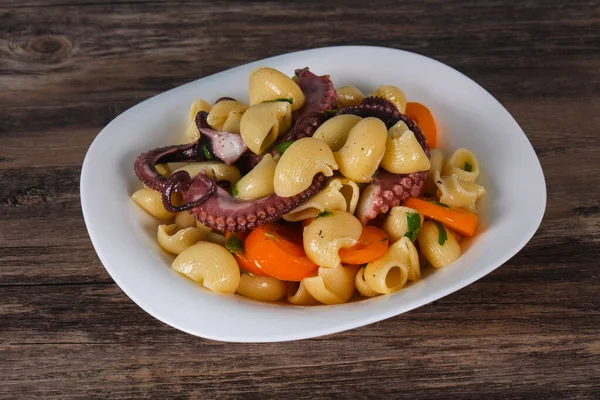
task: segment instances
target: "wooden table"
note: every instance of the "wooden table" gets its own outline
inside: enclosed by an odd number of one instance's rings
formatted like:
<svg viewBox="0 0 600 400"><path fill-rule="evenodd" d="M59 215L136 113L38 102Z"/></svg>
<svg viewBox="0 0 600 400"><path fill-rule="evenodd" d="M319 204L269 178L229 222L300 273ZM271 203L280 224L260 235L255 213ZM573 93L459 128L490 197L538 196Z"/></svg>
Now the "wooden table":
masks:
<svg viewBox="0 0 600 400"><path fill-rule="evenodd" d="M294 398L400 398L598 398L600 391L599 261L600 255L600 5L597 1L547 2L526 0L515 2L403 2L393 5L382 2L216 2L172 4L150 1L102 2L82 0L70 7L65 1L3 0L0 4L0 398ZM102 267L88 238L80 209L79 177L85 152L101 128L126 109L151 96L184 83L253 60L301 49L342 44L381 45L418 52L453 66L486 87L511 112L527 134L542 162L548 187L548 207L540 230L528 245L500 269L460 291L412 312L355 330L311 340L274 344L232 344L209 341L184 334L152 318L127 298Z"/></svg>

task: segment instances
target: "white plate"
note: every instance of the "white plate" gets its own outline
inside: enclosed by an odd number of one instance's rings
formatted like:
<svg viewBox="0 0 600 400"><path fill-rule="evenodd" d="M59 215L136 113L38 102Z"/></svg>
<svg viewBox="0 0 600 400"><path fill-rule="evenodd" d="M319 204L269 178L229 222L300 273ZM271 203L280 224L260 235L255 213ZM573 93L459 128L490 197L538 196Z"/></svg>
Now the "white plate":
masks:
<svg viewBox="0 0 600 400"><path fill-rule="evenodd" d="M292 53L255 62L213 75L165 92L141 103L120 115L101 131L86 154L81 177L81 202L89 235L101 261L114 280L133 301L154 317L184 332L211 339L236 342L270 342L308 338L348 330L400 314L445 296L473 282L494 270L515 255L531 238L540 224L545 210L546 190L542 169L534 151L526 136L514 119L489 93L472 80L444 64L413 53L387 48L353 46L323 48ZM140 185L133 172L133 163L137 155L148 149L182 142L189 105L197 96L212 101L227 95L247 102L248 72L258 65L268 65L291 75L295 69L307 66L318 75L329 74L337 87L352 84L367 94L383 84L395 85L403 89L410 101L422 102L430 108L440 129L439 147L447 153L460 146L473 150L480 162L487 193L481 201L481 231L458 261L439 270L434 271L418 282L394 294L341 305L306 307L261 303L235 295L215 294L170 269L172 257L161 251L156 242L156 222L130 200L130 196Z"/></svg>

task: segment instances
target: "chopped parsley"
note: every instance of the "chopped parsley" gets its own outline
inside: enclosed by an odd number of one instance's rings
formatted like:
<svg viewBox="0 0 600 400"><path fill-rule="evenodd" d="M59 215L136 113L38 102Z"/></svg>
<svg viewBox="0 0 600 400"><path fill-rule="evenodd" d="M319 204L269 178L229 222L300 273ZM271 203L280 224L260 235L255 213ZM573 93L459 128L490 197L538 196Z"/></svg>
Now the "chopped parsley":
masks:
<svg viewBox="0 0 600 400"><path fill-rule="evenodd" d="M242 274L246 274L250 276L254 276L254 274L248 271L241 269L240 270Z"/></svg>
<svg viewBox="0 0 600 400"><path fill-rule="evenodd" d="M315 217L315 219L323 217L326 217L334 214L331 211L325 210L324 210Z"/></svg>
<svg viewBox="0 0 600 400"><path fill-rule="evenodd" d="M388 241L388 238L387 237L382 239L381 238L380 242L384 242Z"/></svg>
<svg viewBox="0 0 600 400"><path fill-rule="evenodd" d="M324 112L327 117L332 117L337 114L338 110L334 109L328 109L324 111Z"/></svg>
<svg viewBox="0 0 600 400"><path fill-rule="evenodd" d="M238 183L234 184L231 190L232 195L237 197L239 195L239 191L237 187L237 184Z"/></svg>
<svg viewBox="0 0 600 400"><path fill-rule="evenodd" d="M283 102L288 102L289 104L293 104L293 97L289 97L291 98L280 98L272 100L266 100L262 102L264 103Z"/></svg>
<svg viewBox="0 0 600 400"><path fill-rule="evenodd" d="M363 268L367 266L368 264L369 263L364 263L359 266L362 268Z"/></svg>
<svg viewBox="0 0 600 400"><path fill-rule="evenodd" d="M412 242L416 239L421 227L421 219L419 213L408 213L406 216L407 220L408 230L405 236L409 238Z"/></svg>
<svg viewBox="0 0 600 400"><path fill-rule="evenodd" d="M445 228L440 222L436 221L434 221L434 222L438 228L439 234L438 239L438 243L442 246L444 245L447 240L447 234Z"/></svg>
<svg viewBox="0 0 600 400"><path fill-rule="evenodd" d="M230 251L232 254L239 253L237 252L243 253L244 251L243 243L241 239L235 234L231 234L228 238L225 245L226 249Z"/></svg>
<svg viewBox="0 0 600 400"><path fill-rule="evenodd" d="M202 148L202 150L206 159L211 160L212 158L212 156L207 146L205 145L203 145Z"/></svg>
<svg viewBox="0 0 600 400"><path fill-rule="evenodd" d="M279 240L276 236L270 233L266 232L265 232L264 236L265 234L265 236L274 240Z"/></svg>
<svg viewBox="0 0 600 400"><path fill-rule="evenodd" d="M283 155L283 154L287 149L294 141L288 141L281 143L276 146L276 151L280 154L278 155Z"/></svg>
<svg viewBox="0 0 600 400"><path fill-rule="evenodd" d="M431 201L431 203L432 203L447 209L450 209L450 206L446 205L446 204L436 201Z"/></svg>
<svg viewBox="0 0 600 400"><path fill-rule="evenodd" d="M472 172L472 168L473 168L472 164L470 164L467 160L464 165L464 170L468 172Z"/></svg>

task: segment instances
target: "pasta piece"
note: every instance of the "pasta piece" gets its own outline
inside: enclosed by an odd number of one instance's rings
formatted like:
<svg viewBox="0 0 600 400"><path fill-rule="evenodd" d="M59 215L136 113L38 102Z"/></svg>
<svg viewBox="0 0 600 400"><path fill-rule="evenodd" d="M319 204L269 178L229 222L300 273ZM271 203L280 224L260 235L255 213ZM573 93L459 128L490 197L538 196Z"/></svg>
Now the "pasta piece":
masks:
<svg viewBox="0 0 600 400"><path fill-rule="evenodd" d="M343 114L334 117L324 122L314 133L313 137L324 141L334 152L340 150L341 148L346 142L350 131L362 118L351 114Z"/></svg>
<svg viewBox="0 0 600 400"><path fill-rule="evenodd" d="M403 237L390 246L385 255L374 261L367 264L365 268L364 275L365 281L370 288L381 294L388 294L399 290L405 285L408 280L417 281L420 277L420 269L418 252L410 239Z"/></svg>
<svg viewBox="0 0 600 400"><path fill-rule="evenodd" d="M406 106L407 102L406 97L402 90L397 87L388 85L383 85L378 88L377 91L372 94L374 96L382 97L388 100L393 103L400 112L404 114L406 111Z"/></svg>
<svg viewBox="0 0 600 400"><path fill-rule="evenodd" d="M169 177L171 174L171 170L168 164L156 164L155 167L158 173L166 177Z"/></svg>
<svg viewBox="0 0 600 400"><path fill-rule="evenodd" d="M198 112L203 111L209 113L212 107L209 103L208 103L202 99L195 99L191 104L188 116L188 127L186 133L186 137L188 142L192 142L198 140L200 137L200 133L195 122L195 118Z"/></svg>
<svg viewBox="0 0 600 400"><path fill-rule="evenodd" d="M240 271L237 263L234 257L225 247L209 242L199 242L181 252L175 259L172 264L172 269L180 273L201 284L212 291L220 293L233 293L237 290L240 280Z"/></svg>
<svg viewBox="0 0 600 400"><path fill-rule="evenodd" d="M447 205L451 206L464 208L476 214L476 201L487 192L483 186L471 182L467 182L459 180L456 174L446 177L440 177L438 172L435 176L435 181L439 191L440 202Z"/></svg>
<svg viewBox="0 0 600 400"><path fill-rule="evenodd" d="M275 141L279 135L283 134L291 128L292 117L290 104L286 102L272 102L270 103L261 103L254 105L247 110L243 115L240 122L240 132L244 142L250 150L256 154L261 154L267 150Z"/></svg>
<svg viewBox="0 0 600 400"><path fill-rule="evenodd" d="M200 222L201 221L196 220L196 227L203 230L208 232L209 233L213 230L210 227L206 226ZM209 237L209 241L211 241L210 239Z"/></svg>
<svg viewBox="0 0 600 400"><path fill-rule="evenodd" d="M470 151L461 147L454 152L448 161L443 171L443 175L450 176L454 174L461 180L467 182L474 182L480 173L479 164L475 155Z"/></svg>
<svg viewBox="0 0 600 400"><path fill-rule="evenodd" d="M329 147L323 141L312 138L302 138L292 143L287 149L281 157L275 168L274 183L274 190L277 195L283 197L288 197L293 196L307 189L312 184L314 176L321 172L326 176L332 176L334 170L339 169L333 154Z"/></svg>
<svg viewBox="0 0 600 400"><path fill-rule="evenodd" d="M240 132L240 126L241 120L243 113L241 112L232 111L229 114L222 127L222 131L227 132L239 134Z"/></svg>
<svg viewBox="0 0 600 400"><path fill-rule="evenodd" d="M440 268L451 263L460 257L461 253L461 249L453 233L438 222L426 221L423 225L419 234L418 239L420 252L430 264L436 268Z"/></svg>
<svg viewBox="0 0 600 400"><path fill-rule="evenodd" d="M304 105L305 99L304 95L297 83L283 73L272 68L266 68L262 67L254 71L250 77L249 84L249 93L250 105L253 106L265 101L272 101L280 99L292 99L292 111L296 111Z"/></svg>
<svg viewBox="0 0 600 400"><path fill-rule="evenodd" d="M329 183L327 187L306 202L282 217L287 221L294 222L316 217L320 213L326 210L331 211L344 211L354 215L360 195L360 189L356 183L346 178L334 178Z"/></svg>
<svg viewBox="0 0 600 400"><path fill-rule="evenodd" d="M291 303L297 305L311 305L318 304L318 301L307 291L305 286L302 281L300 282L287 282L287 300Z"/></svg>
<svg viewBox="0 0 600 400"><path fill-rule="evenodd" d="M220 101L214 105L208 114L207 119L208 124L214 129L220 131L222 130L224 124L229 117L231 112L238 113L243 113L247 110L247 106L235 100L224 100Z"/></svg>
<svg viewBox="0 0 600 400"><path fill-rule="evenodd" d="M274 176L277 163L270 154L266 154L258 164L242 178L238 182L235 187L234 194L239 198L243 200L252 200L270 195L274 193Z"/></svg>
<svg viewBox="0 0 600 400"><path fill-rule="evenodd" d="M388 171L397 174L407 174L415 172L430 170L430 161L414 134L403 121L398 121L388 132L385 153L381 162L381 166Z"/></svg>
<svg viewBox="0 0 600 400"><path fill-rule="evenodd" d="M208 233L207 240L209 242L223 246L225 246L226 242L226 239L224 235L220 233L212 231Z"/></svg>
<svg viewBox="0 0 600 400"><path fill-rule="evenodd" d="M174 214L166 210L163 205L162 200L162 194L149 188L142 188L134 193L131 197L133 201L137 204L147 212L154 217L161 220L167 220L172 218Z"/></svg>
<svg viewBox="0 0 600 400"><path fill-rule="evenodd" d="M340 172L346 177L358 183L369 182L377 169L384 155L386 149L387 131L385 124L379 118L368 117L357 123L350 131L346 142L342 148L335 153L335 159L339 166Z"/></svg>
<svg viewBox="0 0 600 400"><path fill-rule="evenodd" d="M182 228L176 224L169 225L159 225L158 229L157 238L159 245L165 250L174 254L179 254L187 248L198 242L206 239L208 233L200 229L194 227Z"/></svg>
<svg viewBox="0 0 600 400"><path fill-rule="evenodd" d="M316 299L322 303L330 305L345 303L352 297L355 289L355 278L360 267L356 266L344 266L340 264L333 268L319 268L318 275L314 277L305 278L302 281L307 291Z"/></svg>
<svg viewBox="0 0 600 400"><path fill-rule="evenodd" d="M344 212L328 212L323 216L319 216L312 221L309 225L304 228L303 235L303 241L304 249L308 258L321 267L332 268L336 267L342 262L338 253L341 248L346 248L354 246L357 242L362 232L362 225L358 219L351 214Z"/></svg>
<svg viewBox="0 0 600 400"><path fill-rule="evenodd" d="M287 290L287 286L285 282L272 277L266 277L242 273L237 291L237 293L246 297L262 301L277 301L286 296Z"/></svg>
<svg viewBox="0 0 600 400"><path fill-rule="evenodd" d="M438 149L430 149L430 168L427 177L425 185L425 193L429 195L433 195L437 192L437 187L435 177L440 175L442 171L444 156L442 152Z"/></svg>
<svg viewBox="0 0 600 400"><path fill-rule="evenodd" d="M218 181L228 181L232 187L234 185L241 179L241 174L237 167L227 165L223 163L214 161L209 161L205 162L200 162L187 164L182 167L177 169L175 172L184 170L189 173L191 177L197 176L201 171L205 171L208 178L214 178Z"/></svg>
<svg viewBox="0 0 600 400"><path fill-rule="evenodd" d="M175 224L179 226L181 228L196 228L197 219L195 217L191 212L185 211L181 211L183 212L177 212L175 215Z"/></svg>
<svg viewBox="0 0 600 400"><path fill-rule="evenodd" d="M342 108L343 107L359 105L363 100L364 96L360 90L353 86L343 86L336 90L337 99L338 107Z"/></svg>
<svg viewBox="0 0 600 400"><path fill-rule="evenodd" d="M380 293L372 289L365 281L364 277L365 267L361 267L358 272L355 279L355 284L356 288L361 295L367 297L374 297L379 295Z"/></svg>
<svg viewBox="0 0 600 400"><path fill-rule="evenodd" d="M389 214L386 218L382 227L384 231L388 234L391 244L406 236L408 236L411 240L415 240L417 236L423 221L423 215L418 212L418 211L408 207L400 206L396 206L391 209Z"/></svg>

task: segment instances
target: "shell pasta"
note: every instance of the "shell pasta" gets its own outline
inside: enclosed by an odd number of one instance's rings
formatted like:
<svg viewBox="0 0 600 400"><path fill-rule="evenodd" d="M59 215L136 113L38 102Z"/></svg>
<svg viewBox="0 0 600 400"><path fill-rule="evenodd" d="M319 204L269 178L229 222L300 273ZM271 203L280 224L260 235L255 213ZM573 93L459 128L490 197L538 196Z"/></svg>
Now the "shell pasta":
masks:
<svg viewBox="0 0 600 400"><path fill-rule="evenodd" d="M196 288L247 299L299 307L322 305L331 306L352 301L378 301L368 299L401 291L417 291L429 274L453 273L463 252L468 252L470 240L484 228L479 224L478 203L485 194L486 159L480 162L468 146L452 149L436 148L438 143L456 143L441 136L458 129L435 119L438 111L413 100L417 85L383 85L370 87L359 81L352 85L333 86L335 77L314 75L308 68L297 69L293 75L262 65L248 74L247 98L232 99L228 93L193 100L188 109L182 109L182 126L188 143L147 150L135 160L134 171L142 183L131 194L131 200L147 214L138 226L158 243L154 250L163 252L162 258L170 257L171 276ZM399 76L399 82L411 79Z"/></svg>

